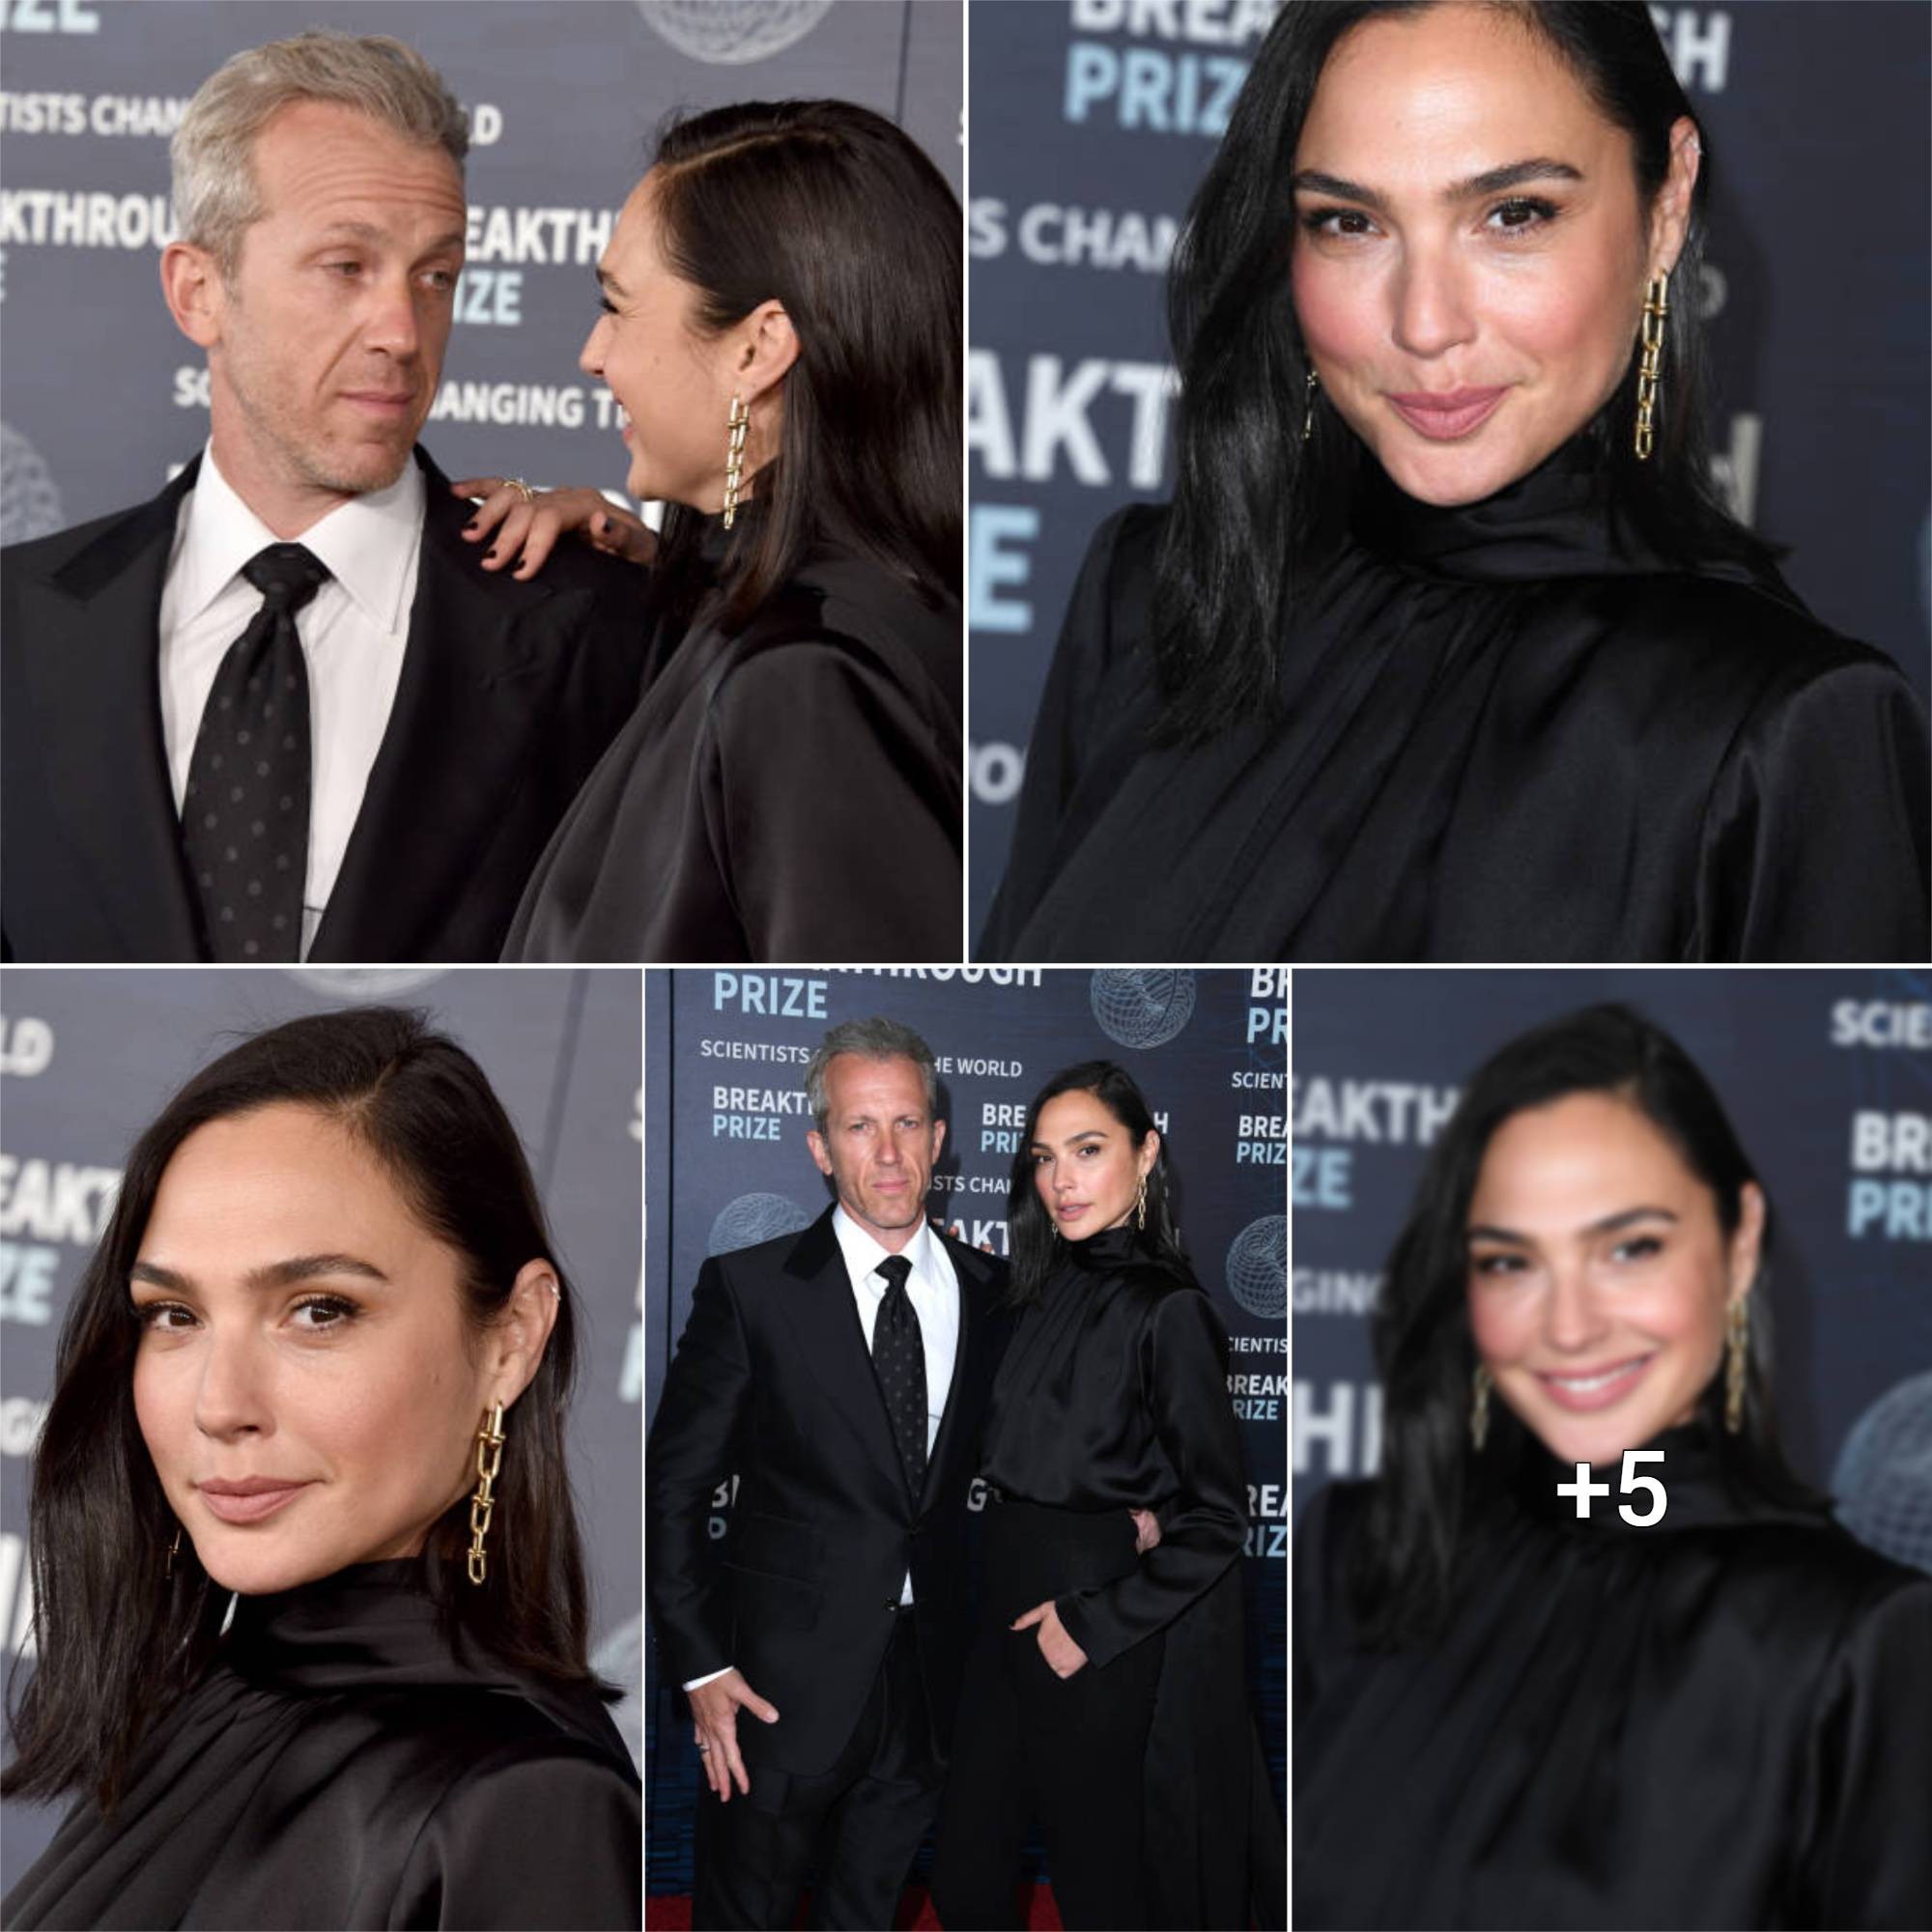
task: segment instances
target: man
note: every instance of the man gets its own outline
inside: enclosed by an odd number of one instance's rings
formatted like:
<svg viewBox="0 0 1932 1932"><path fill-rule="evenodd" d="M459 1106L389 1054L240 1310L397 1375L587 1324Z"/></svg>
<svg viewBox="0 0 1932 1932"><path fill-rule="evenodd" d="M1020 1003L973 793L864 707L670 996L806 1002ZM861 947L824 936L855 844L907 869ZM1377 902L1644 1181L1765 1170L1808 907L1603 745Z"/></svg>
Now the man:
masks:
<svg viewBox="0 0 1932 1932"><path fill-rule="evenodd" d="M434 402L465 252L463 111L422 57L395 40L315 32L239 54L198 91L172 143L179 239L161 255L162 289L176 326L208 355L212 436L205 450L153 501L4 554L4 851L0 851L0 923L9 955L37 960L494 960L530 870L577 788L636 701L638 580L633 569L576 546L537 582L491 581L461 533L469 513L414 440Z"/></svg>
<svg viewBox="0 0 1932 1932"><path fill-rule="evenodd" d="M652 1427L647 1451L647 1582L662 1656L688 1691L711 1794L699 1802L695 1925L788 1927L808 1866L815 1866L815 1925L890 1926L904 1878L936 1807L968 1641L963 1532L980 1432L1006 1328L995 1305L1006 1265L936 1232L924 1218L932 1171L944 1140L933 1054L914 1031L874 1017L834 1027L809 1063L810 1151L838 1198L808 1230L706 1261ZM735 1472L739 1485L723 1555L707 1535L711 1493Z"/></svg>

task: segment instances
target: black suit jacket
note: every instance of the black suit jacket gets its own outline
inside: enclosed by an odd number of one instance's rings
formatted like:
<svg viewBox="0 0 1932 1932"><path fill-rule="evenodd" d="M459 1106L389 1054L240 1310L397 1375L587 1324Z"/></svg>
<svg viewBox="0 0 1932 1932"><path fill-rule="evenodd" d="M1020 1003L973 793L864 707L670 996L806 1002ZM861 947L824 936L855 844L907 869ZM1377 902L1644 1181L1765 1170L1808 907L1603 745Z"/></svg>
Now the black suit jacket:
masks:
<svg viewBox="0 0 1932 1932"><path fill-rule="evenodd" d="M891 1635L904 1577L910 1569L920 1651L935 1741L949 1750L969 1636L966 1564L967 1491L978 1466L981 1424L1009 1322L996 1304L1006 1264L943 1236L959 1284L959 1341L946 1405L918 1503L909 1494L829 1209L805 1231L706 1261L653 1421L646 1453L647 1592L667 1673L679 1684L733 1664L781 1715L774 1725L743 1715L736 1731L746 1760L807 1776L827 1770L857 1725ZM714 1491L735 1472L739 1480L727 1539L721 1547L707 1533Z"/></svg>
<svg viewBox="0 0 1932 1932"><path fill-rule="evenodd" d="M575 793L637 701L641 659L639 573L579 546L564 546L532 582L488 577L460 532L470 513L421 450L428 502L408 645L390 718L310 957L318 961L495 961L530 871ZM28 961L191 961L207 957L179 835L160 721L157 621L180 501L198 474L199 458L151 502L0 554L0 921L8 955Z"/></svg>

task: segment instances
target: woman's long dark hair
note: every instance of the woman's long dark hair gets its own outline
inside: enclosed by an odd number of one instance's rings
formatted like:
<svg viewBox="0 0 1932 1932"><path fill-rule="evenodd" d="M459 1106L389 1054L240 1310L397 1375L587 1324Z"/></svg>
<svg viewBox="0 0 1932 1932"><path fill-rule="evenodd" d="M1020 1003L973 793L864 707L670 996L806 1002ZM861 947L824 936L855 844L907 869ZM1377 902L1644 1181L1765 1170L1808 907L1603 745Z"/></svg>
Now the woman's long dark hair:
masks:
<svg viewBox="0 0 1932 1932"><path fill-rule="evenodd" d="M133 1145L111 1220L85 1270L60 1334L54 1390L35 1462L29 1509L37 1662L13 1721L18 1752L5 1773L5 1793L43 1798L84 1787L110 1805L148 1725L189 1688L210 1660L229 1598L202 1570L185 1539L168 1576L164 1556L178 1527L137 1425L131 1386L138 1331L129 1301L129 1278L165 1169L185 1139L204 1124L283 1102L312 1107L340 1124L384 1167L423 1227L461 1257L466 1320L479 1331L502 1314L523 1264L556 1254L518 1135L475 1061L415 1012L367 1008L297 1019L253 1036L191 1078ZM559 1680L587 1677L585 1572L565 1463L564 1415L574 1369L573 1294L559 1268L557 1317L536 1375L507 1416L486 1583L467 1581L468 1497L432 1527L425 1569L446 1623L521 1666Z"/></svg>
<svg viewBox="0 0 1932 1932"><path fill-rule="evenodd" d="M1018 1307L1037 1299L1062 1250L1058 1234L1038 1195L1031 1151L1042 1108L1058 1095L1075 1091L1092 1093L1129 1133L1137 1151L1156 1125L1141 1090L1129 1074L1115 1063L1097 1060L1073 1065L1053 1075L1031 1101L1010 1173L1008 1209L1009 1271L1009 1299ZM1174 1212L1167 1140L1163 1134L1154 1161L1146 1178L1146 1226L1137 1230L1138 1242L1151 1257L1191 1277L1193 1269L1181 1244Z"/></svg>
<svg viewBox="0 0 1932 1932"><path fill-rule="evenodd" d="M1611 1094L1634 1104L1667 1139L1715 1199L1719 1225L1728 1238L1741 1223L1744 1188L1755 1173L1704 1073L1669 1034L1626 1007L1605 1004L1551 1021L1507 1043L1476 1072L1433 1151L1388 1264L1372 1329L1383 1398L1382 1459L1362 1523L1344 1559L1350 1606L1367 1644L1388 1647L1427 1637L1446 1615L1459 1535L1475 1495L1507 1484L1534 1439L1504 1403L1492 1401L1490 1435L1480 1458L1473 1456L1468 1432L1476 1353L1467 1312L1467 1216L1490 1140L1511 1116L1582 1093ZM1771 1399L1772 1325L1767 1285L1773 1230L1769 1206L1751 1297L1743 1428L1733 1436L1722 1427L1723 1375L1715 1377L1698 1404L1729 1474L1749 1491L1791 1507L1823 1508L1825 1503L1790 1470L1777 1444Z"/></svg>
<svg viewBox="0 0 1932 1932"><path fill-rule="evenodd" d="M723 332L770 298L783 305L799 342L797 360L783 379L781 451L757 473L755 506L745 515L722 568L723 621L739 625L790 576L821 536L870 557L932 602L961 597L962 219L958 201L929 158L888 119L840 99L732 103L678 121L661 137L654 159L659 184L656 206L668 266L698 290L700 326ZM668 507L658 566L675 600L706 522L686 506Z"/></svg>
<svg viewBox="0 0 1932 1932"><path fill-rule="evenodd" d="M1201 741L1275 705L1275 643L1308 560L1330 541L1376 459L1321 398L1312 438L1303 441L1309 362L1293 322L1290 288L1297 220L1290 184L1299 138L1326 60L1346 34L1368 19L1417 13L1434 0L1287 0L1263 43L1177 246L1169 282L1170 327L1179 377L1176 496L1157 553L1152 639L1168 737ZM1662 554L1688 564L1725 557L1762 568L1776 554L1723 508L1709 475L1702 323L1696 318L1712 152L1700 129L1703 153L1684 245L1673 273L1651 459L1639 465L1633 452L1637 358L1588 432L1605 448L1614 501ZM1640 203L1648 211L1668 174L1670 127L1691 111L1642 0L1526 0L1506 10L1563 58L1605 115L1632 136Z"/></svg>

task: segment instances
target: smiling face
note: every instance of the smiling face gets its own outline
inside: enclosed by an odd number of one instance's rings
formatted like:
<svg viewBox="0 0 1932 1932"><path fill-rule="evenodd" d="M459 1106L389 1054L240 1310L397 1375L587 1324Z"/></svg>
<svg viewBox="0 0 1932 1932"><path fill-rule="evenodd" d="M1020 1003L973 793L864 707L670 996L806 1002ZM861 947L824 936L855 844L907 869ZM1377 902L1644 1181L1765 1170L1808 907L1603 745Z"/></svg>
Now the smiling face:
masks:
<svg viewBox="0 0 1932 1932"><path fill-rule="evenodd" d="M808 1132L809 1147L820 1171L834 1181L838 1201L847 1213L890 1252L902 1250L923 1222L933 1168L944 1142L945 1124L932 1116L921 1068L910 1059L874 1060L843 1052L830 1060L824 1076L828 1107L824 1129Z"/></svg>
<svg viewBox="0 0 1932 1932"><path fill-rule="evenodd" d="M516 1395L463 1321L458 1255L420 1227L385 1172L339 1126L309 1107L281 1103L203 1125L184 1141L164 1171L139 1249L129 1291L141 1326L133 1375L135 1415L166 1495L206 1571L221 1587L251 1595L283 1590L355 1564L419 1552L433 1521L473 1486L473 1436L488 1402Z"/></svg>
<svg viewBox="0 0 1932 1932"><path fill-rule="evenodd" d="M1479 500L1522 476L1577 432L1612 395L1631 362L1650 275L1674 264L1682 244L1697 160L1694 126L1685 118L1672 129L1672 169L1654 209L1640 204L1630 135L1602 114L1575 73L1533 33L1497 9L1448 4L1404 18L1374 18L1343 37L1325 65L1294 155L1293 305L1321 390L1403 492L1440 506Z"/></svg>
<svg viewBox="0 0 1932 1932"><path fill-rule="evenodd" d="M1137 1148L1129 1130L1093 1091L1074 1089L1052 1097L1040 1108L1030 1146L1036 1186L1053 1225L1065 1239L1077 1241L1123 1224L1135 1210L1140 1185L1158 1156L1159 1135L1151 1130Z"/></svg>
<svg viewBox="0 0 1932 1932"><path fill-rule="evenodd" d="M347 498L395 483L434 401L464 257L465 193L458 168L442 148L413 145L365 114L336 103L302 99L278 110L254 142L253 169L265 213L243 231L234 274L224 282L206 251L176 243L163 267L171 303L182 327L208 350L214 459L242 498L280 534L294 534Z"/></svg>
<svg viewBox="0 0 1932 1932"><path fill-rule="evenodd" d="M1722 1359L1728 1301L1748 1292L1757 1268L1765 1210L1759 1189L1746 1185L1738 1230L1726 1236L1714 1196L1661 1130L1636 1106L1613 1094L1585 1092L1506 1119L1491 1139L1469 1207L1467 1297L1473 1340L1500 1396L1559 1462L1611 1463L1666 1428L1688 1421Z"/></svg>
<svg viewBox="0 0 1932 1932"><path fill-rule="evenodd" d="M698 291L669 269L661 253L659 225L654 206L657 170L651 170L628 197L599 269L603 309L580 355L583 372L607 383L629 420L622 437L631 461L626 489L637 498L676 501L711 513L723 507L729 407L733 391L734 337L707 337L697 329Z"/></svg>

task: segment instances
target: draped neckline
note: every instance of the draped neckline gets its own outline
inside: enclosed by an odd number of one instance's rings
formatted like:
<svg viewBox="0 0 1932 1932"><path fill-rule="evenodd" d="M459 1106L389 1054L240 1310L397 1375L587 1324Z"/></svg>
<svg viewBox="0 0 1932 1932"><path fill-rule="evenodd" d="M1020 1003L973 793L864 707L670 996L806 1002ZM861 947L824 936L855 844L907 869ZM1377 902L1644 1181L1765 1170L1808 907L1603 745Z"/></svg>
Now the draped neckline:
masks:
<svg viewBox="0 0 1932 1932"><path fill-rule="evenodd" d="M1577 1517L1577 1466L1553 1456L1538 1438L1528 1437L1502 1485L1508 1504L1524 1519L1544 1528L1595 1541L1652 1540L1685 1531L1782 1522L1819 1528L1830 1520L1823 1514L1773 1499L1749 1479L1743 1453L1734 1442L1719 1442L1713 1425L1701 1415L1635 1446L1662 1457L1632 1463L1633 1475L1646 1475L1662 1484L1667 1501L1662 1519L1653 1524L1631 1524L1622 1517L1620 1503L1646 1517L1656 1504L1651 1492L1641 1488L1622 1489L1622 1456L1584 1469L1591 1483L1607 1483L1611 1493L1591 1495L1588 1517Z"/></svg>
<svg viewBox="0 0 1932 1932"><path fill-rule="evenodd" d="M1067 1257L1081 1268L1090 1272L1112 1271L1133 1257L1136 1243L1136 1232L1131 1219L1120 1226L1104 1230L1082 1240L1064 1242Z"/></svg>

